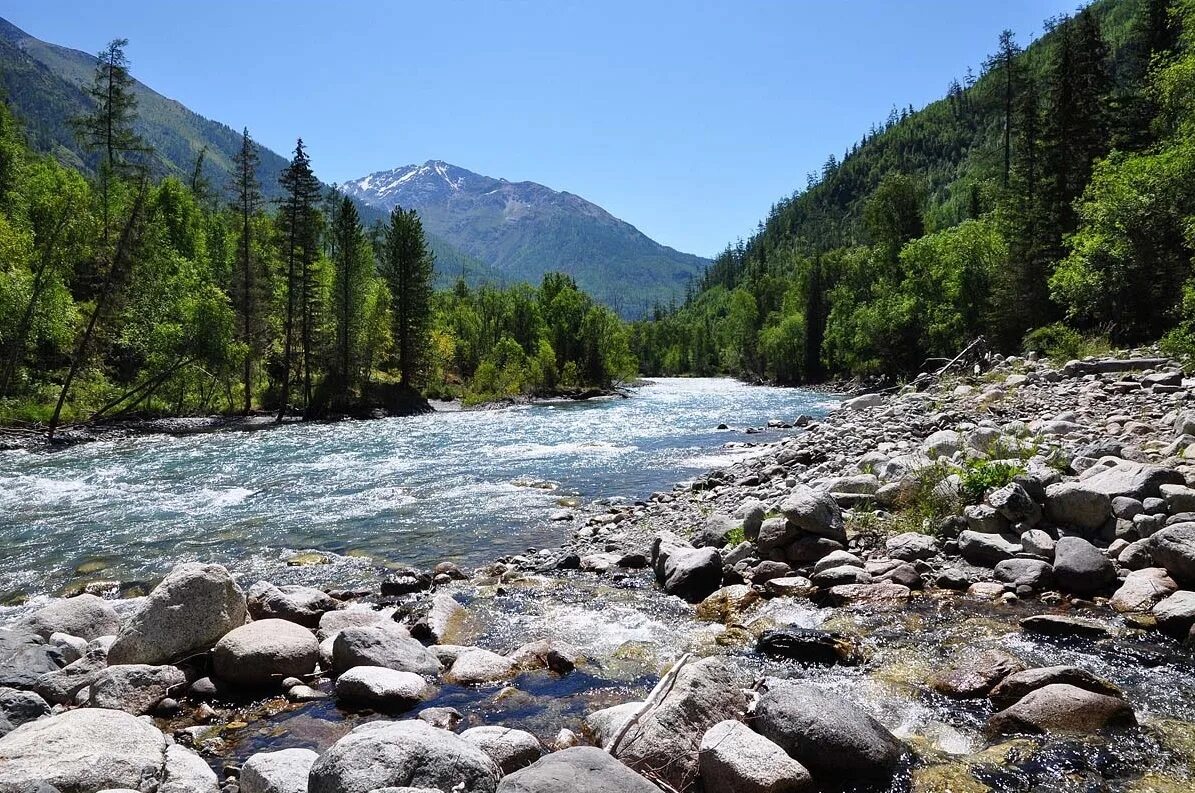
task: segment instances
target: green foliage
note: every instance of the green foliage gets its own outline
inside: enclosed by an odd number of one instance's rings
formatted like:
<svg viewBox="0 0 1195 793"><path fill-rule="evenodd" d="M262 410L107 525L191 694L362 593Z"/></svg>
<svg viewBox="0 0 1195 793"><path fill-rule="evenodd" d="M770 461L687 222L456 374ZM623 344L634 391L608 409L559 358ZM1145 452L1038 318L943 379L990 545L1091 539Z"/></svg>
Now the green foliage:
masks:
<svg viewBox="0 0 1195 793"><path fill-rule="evenodd" d="M958 492L949 479L956 471L941 461L920 469L908 480L909 484L898 496L892 533L913 532L936 535L941 524L947 518L957 514L962 506Z"/></svg>
<svg viewBox="0 0 1195 793"><path fill-rule="evenodd" d="M746 540L744 528L741 524L732 528L726 535L727 541L727 547L733 548L744 542Z"/></svg>
<svg viewBox="0 0 1195 793"><path fill-rule="evenodd" d="M1011 483L1016 476L1024 473L1024 468L1001 460L972 460L967 462L961 477L960 491L968 504L978 504L990 490L999 488Z"/></svg>
<svg viewBox="0 0 1195 793"><path fill-rule="evenodd" d="M1111 348L1107 339L1096 337L1086 337L1064 323L1055 323L1034 330L1025 335L1022 347L1025 353L1036 352L1044 355L1058 363L1098 355L1106 352Z"/></svg>

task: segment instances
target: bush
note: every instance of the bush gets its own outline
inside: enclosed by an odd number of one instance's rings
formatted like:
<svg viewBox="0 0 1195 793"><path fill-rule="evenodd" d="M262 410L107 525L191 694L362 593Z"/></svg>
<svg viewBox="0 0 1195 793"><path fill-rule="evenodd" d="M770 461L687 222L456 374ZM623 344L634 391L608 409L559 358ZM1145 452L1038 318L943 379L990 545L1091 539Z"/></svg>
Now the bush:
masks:
<svg viewBox="0 0 1195 793"><path fill-rule="evenodd" d="M1062 362L1102 354L1110 349L1110 343L1105 337L1086 337L1063 323L1059 322L1030 331L1024 338L1023 349L1025 353L1035 352L1043 355L1057 362Z"/></svg>
<svg viewBox="0 0 1195 793"><path fill-rule="evenodd" d="M960 488L961 492L969 504L976 504L983 500L989 489L996 489L1011 483L1016 476L1025 472L1023 468L1009 463L997 461L976 460L968 462L964 471Z"/></svg>
<svg viewBox="0 0 1195 793"><path fill-rule="evenodd" d="M954 470L944 463L939 462L921 469L912 477L912 485L899 495L896 505L898 514L893 528L895 533L911 531L928 534L936 534L940 525L944 519L958 514L960 508L959 495L948 480Z"/></svg>

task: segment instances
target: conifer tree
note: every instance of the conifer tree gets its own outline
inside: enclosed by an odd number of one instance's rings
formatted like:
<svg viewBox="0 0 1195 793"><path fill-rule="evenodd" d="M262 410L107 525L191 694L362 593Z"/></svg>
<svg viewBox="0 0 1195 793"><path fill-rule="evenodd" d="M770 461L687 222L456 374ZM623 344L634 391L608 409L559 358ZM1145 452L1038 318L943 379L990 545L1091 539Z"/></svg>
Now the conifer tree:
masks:
<svg viewBox="0 0 1195 793"><path fill-rule="evenodd" d="M289 407L290 390L294 374L294 355L297 331L302 354L301 365L305 409L310 406L311 386L310 357L311 352L313 267L318 255L317 205L320 187L312 168L301 137L297 142L292 161L280 176L280 183L285 193L279 219L283 244L283 258L286 264L286 301L278 420L282 421Z"/></svg>
<svg viewBox="0 0 1195 793"><path fill-rule="evenodd" d="M427 356L428 337L431 315L431 298L434 274L434 258L427 246L421 222L415 210L405 210L397 207L392 210L385 232L380 270L391 290L394 327L394 342L397 350L401 384L412 387Z"/></svg>
<svg viewBox="0 0 1195 793"><path fill-rule="evenodd" d="M342 399L347 400L351 391L361 380L361 351L366 313L365 308L372 277L373 260L369 242L355 206L350 197L334 194L332 203L334 207L329 237L333 268L333 302L336 326L336 351L334 365L338 378Z"/></svg>
<svg viewBox="0 0 1195 793"><path fill-rule="evenodd" d="M246 348L242 369L242 413L247 416L252 408L253 378L254 363L259 354L259 340L257 302L259 290L258 267L254 257L253 220L260 208L262 197L256 173L259 159L256 147L247 128L244 128L240 148L234 156L234 172L233 176L234 198L233 207L240 229L234 277L240 339Z"/></svg>
<svg viewBox="0 0 1195 793"><path fill-rule="evenodd" d="M999 71L1001 84L1003 115L1003 128L1002 132L1003 154L1002 186L1007 189L1011 165L1011 151L1013 111L1019 78L1018 57L1022 49L1016 44L1013 31L1006 29L1000 34L997 52L987 60L986 66L989 71Z"/></svg>

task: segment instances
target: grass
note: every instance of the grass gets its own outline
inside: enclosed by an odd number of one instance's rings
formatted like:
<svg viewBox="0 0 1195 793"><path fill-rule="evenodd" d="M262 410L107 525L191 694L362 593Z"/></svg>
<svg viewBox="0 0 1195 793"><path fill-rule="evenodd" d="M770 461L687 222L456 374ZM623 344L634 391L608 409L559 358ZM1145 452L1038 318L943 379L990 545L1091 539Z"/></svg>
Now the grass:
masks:
<svg viewBox="0 0 1195 793"><path fill-rule="evenodd" d="M737 546L746 540L743 526L739 525L728 532L727 537L727 546L732 548Z"/></svg>

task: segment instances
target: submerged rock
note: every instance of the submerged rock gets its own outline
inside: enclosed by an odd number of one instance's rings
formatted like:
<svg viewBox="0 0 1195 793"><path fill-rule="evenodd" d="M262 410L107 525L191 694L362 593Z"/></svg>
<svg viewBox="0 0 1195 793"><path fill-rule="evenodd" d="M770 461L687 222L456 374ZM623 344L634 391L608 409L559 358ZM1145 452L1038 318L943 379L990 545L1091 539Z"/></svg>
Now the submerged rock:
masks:
<svg viewBox="0 0 1195 793"><path fill-rule="evenodd" d="M828 631L804 628L797 626L787 626L764 632L757 641L756 650L771 657L790 659L806 663L826 665L841 664L851 665L858 662L857 647L845 635Z"/></svg>
<svg viewBox="0 0 1195 793"><path fill-rule="evenodd" d="M1029 692L1009 707L997 713L989 720L988 729L991 734L1002 734L1022 732L1090 732L1111 726L1134 726L1136 722L1133 710L1124 700L1063 683L1053 683Z"/></svg>
<svg viewBox="0 0 1195 793"><path fill-rule="evenodd" d="M1122 698L1121 692L1115 685L1085 670L1071 666L1057 666L1029 669L1016 672L1006 677L990 692L989 697L996 708L1003 709L1010 707L1030 692L1049 685L1061 683L1104 695Z"/></svg>
<svg viewBox="0 0 1195 793"><path fill-rule="evenodd" d="M933 689L949 697L961 699L986 697L1000 682L1010 675L1024 670L1025 666L1018 658L999 650L988 650L976 656L971 655L930 678L930 684Z"/></svg>

